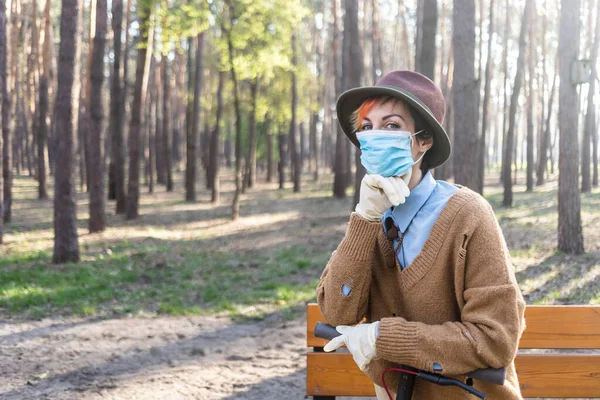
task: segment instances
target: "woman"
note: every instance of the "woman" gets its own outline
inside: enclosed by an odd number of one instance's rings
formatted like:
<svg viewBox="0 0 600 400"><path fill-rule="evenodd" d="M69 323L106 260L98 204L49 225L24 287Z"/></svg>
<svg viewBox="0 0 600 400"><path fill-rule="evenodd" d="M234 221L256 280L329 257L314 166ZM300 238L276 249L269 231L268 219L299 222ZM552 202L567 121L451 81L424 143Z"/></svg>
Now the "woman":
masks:
<svg viewBox="0 0 600 400"><path fill-rule="evenodd" d="M513 360L524 328L524 301L517 284L506 244L492 209L483 197L467 188L432 179L430 170L444 163L451 154L450 141L442 126L445 114L445 101L439 87L423 75L408 71L394 71L383 77L375 86L352 89L342 94L337 103L338 120L349 139L362 150L361 161L367 171L360 189L360 200L351 216L345 237L331 257L321 277L317 290L318 303L326 320L337 328L342 335L328 343L324 350L331 351L345 344L359 366L374 382L378 398L387 399L381 374L386 368L404 365L465 380L464 374L480 368L506 368L507 374L504 386L477 381L473 385L492 399L522 399ZM439 386L417 379L412 399L468 399L468 394L459 388ZM385 375L386 386L395 391L398 384L398 372L390 372Z"/></svg>

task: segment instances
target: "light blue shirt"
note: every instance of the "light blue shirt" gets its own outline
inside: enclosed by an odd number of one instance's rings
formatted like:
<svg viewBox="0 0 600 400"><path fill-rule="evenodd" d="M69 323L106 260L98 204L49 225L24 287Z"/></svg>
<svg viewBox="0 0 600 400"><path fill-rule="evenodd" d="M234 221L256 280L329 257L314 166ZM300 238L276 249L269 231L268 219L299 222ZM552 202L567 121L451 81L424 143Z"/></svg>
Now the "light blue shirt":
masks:
<svg viewBox="0 0 600 400"><path fill-rule="evenodd" d="M386 218L391 218L391 222L399 229L399 236L404 232L404 238L398 250L398 239L393 240L393 247L397 254L399 263L402 269L410 265L422 249L436 220L450 198L458 191L457 187L444 181L436 181L429 170L416 187L411 191L404 204L386 210L382 218L384 229L387 235L386 225L391 228L390 222L386 223Z"/></svg>

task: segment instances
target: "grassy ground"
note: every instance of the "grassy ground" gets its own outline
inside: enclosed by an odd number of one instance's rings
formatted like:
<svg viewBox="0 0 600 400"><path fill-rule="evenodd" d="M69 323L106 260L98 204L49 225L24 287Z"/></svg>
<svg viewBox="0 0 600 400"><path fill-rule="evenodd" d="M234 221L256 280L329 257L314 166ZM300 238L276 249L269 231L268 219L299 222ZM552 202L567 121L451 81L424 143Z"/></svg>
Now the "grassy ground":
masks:
<svg viewBox="0 0 600 400"><path fill-rule="evenodd" d="M0 315L17 318L40 317L52 315L174 314L212 314L224 312L236 317L257 318L268 312L284 310L292 318L296 307L314 298L314 287L330 254L343 237L352 199L336 200L330 197L331 176L324 176L319 183L311 183L307 175L302 193L296 194L289 189L281 191L273 184L260 183L243 197L240 221L232 223L229 219L233 185L230 175L226 175L222 186L224 191L220 205L210 205L207 191L202 191L198 203L184 203L182 183L177 180L175 193L165 193L161 186L155 194L143 193L141 201L141 217L135 221L126 221L120 216L108 215L108 231L98 234L87 234L87 194L77 194L80 242L83 259L78 264L51 265L52 241L52 201L38 201L36 183L28 177L17 177L14 181L13 222L6 226L6 243L0 250ZM486 180L486 197L494 207L504 232L524 295L529 303L600 303L600 194L598 190L582 196L582 216L587 253L580 256L566 255L556 251L557 191L555 179L527 194L522 185L515 186L515 206L509 209L501 207L502 193L495 175ZM110 201L106 208L112 213L115 205Z"/></svg>

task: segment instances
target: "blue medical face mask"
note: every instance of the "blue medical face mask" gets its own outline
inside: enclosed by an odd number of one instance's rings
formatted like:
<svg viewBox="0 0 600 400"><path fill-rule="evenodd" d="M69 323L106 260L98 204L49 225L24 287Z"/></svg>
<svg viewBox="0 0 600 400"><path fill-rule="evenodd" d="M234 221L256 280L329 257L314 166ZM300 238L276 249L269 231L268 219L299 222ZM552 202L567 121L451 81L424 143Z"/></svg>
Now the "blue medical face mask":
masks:
<svg viewBox="0 0 600 400"><path fill-rule="evenodd" d="M423 157L425 153L416 161L413 160L411 150L413 137L422 131L412 134L407 131L368 130L357 133L357 138L360 144L361 152L361 163L365 168L369 174L376 174L384 177L401 176L407 173L412 167L417 162Z"/></svg>

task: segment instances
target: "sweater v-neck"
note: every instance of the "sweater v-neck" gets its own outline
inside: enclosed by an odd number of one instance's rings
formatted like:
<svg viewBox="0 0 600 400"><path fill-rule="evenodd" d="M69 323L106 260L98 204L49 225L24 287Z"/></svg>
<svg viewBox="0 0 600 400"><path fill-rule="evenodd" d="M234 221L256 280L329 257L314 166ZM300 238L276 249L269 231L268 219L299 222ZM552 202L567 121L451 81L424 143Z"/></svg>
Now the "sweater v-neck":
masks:
<svg viewBox="0 0 600 400"><path fill-rule="evenodd" d="M471 189L458 185L454 185L460 189L453 195L449 199L445 207L440 213L438 218L432 227L429 236L425 242L421 251L415 258L411 264L402 270L400 267L397 258L395 257L394 264L397 271L397 280L402 290L407 290L414 286L427 272L433 264L446 237L447 232L458 212L472 195Z"/></svg>

